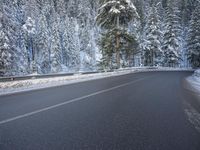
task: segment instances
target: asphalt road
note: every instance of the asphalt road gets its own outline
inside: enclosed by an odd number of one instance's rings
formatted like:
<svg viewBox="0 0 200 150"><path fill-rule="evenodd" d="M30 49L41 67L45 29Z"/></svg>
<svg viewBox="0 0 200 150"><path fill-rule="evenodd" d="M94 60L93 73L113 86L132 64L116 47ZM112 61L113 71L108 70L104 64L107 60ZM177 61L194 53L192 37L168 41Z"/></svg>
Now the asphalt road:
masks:
<svg viewBox="0 0 200 150"><path fill-rule="evenodd" d="M186 72L151 72L149 73L139 73L107 78L98 80L85 82L53 88L0 97L0 150L200 150L200 135L188 120L184 112L183 105L183 98L184 92L181 86L182 79L191 74Z"/></svg>

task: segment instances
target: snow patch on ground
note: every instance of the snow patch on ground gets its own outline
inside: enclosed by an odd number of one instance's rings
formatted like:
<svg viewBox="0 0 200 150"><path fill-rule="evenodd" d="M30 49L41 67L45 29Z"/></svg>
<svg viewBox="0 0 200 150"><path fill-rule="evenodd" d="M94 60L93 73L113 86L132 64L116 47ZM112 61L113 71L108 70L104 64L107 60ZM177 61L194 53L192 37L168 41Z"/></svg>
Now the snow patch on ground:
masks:
<svg viewBox="0 0 200 150"><path fill-rule="evenodd" d="M199 69L195 71L194 76L198 78L199 78L199 82L200 80L200 69Z"/></svg>
<svg viewBox="0 0 200 150"><path fill-rule="evenodd" d="M200 95L200 69L199 69L195 71L193 75L194 76L191 76L186 79L192 88L193 92L198 93L196 94Z"/></svg>
<svg viewBox="0 0 200 150"><path fill-rule="evenodd" d="M186 79L187 86L184 87L189 91L190 95L192 95L192 99L194 98L195 101L195 105L200 105L200 70L196 70L193 75L187 78ZM200 132L200 114L198 110L198 107L194 107L194 104L192 105L193 102L191 102L190 103L191 99L187 99L190 101L185 101L184 105L185 107L184 111L185 111L187 117L190 123Z"/></svg>

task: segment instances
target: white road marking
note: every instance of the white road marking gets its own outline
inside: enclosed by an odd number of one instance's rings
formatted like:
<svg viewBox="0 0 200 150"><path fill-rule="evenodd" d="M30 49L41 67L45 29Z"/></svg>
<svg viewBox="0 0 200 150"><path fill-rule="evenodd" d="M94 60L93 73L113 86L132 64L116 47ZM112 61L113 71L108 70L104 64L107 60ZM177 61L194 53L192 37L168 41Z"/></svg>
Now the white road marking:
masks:
<svg viewBox="0 0 200 150"><path fill-rule="evenodd" d="M136 83L143 80L147 78L150 78L148 77L144 78L143 78L127 83L123 84L110 88L103 90L87 95L77 98L72 99L68 101L61 103L51 106L41 109L28 113L21 115L15 117L0 121L0 125L4 124L20 119L34 115L39 113L53 109L61 106L69 104L75 102L88 98L94 96L104 93L117 89L123 87L130 85L134 83Z"/></svg>

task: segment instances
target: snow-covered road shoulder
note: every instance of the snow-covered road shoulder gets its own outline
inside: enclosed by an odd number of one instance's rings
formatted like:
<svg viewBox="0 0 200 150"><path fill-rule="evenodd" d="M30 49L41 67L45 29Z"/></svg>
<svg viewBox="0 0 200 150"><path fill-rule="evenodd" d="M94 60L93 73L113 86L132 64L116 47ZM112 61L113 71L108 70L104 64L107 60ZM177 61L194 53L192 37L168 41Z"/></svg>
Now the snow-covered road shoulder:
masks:
<svg viewBox="0 0 200 150"><path fill-rule="evenodd" d="M31 79L19 81L12 81L4 82L0 82L0 96L5 95L9 95L18 93L25 92L29 91L42 89L50 87L54 87L71 84L87 81L99 79L114 76L118 76L131 73L136 72L136 70L121 70L119 71L103 73L87 74L83 74L79 73L72 76L56 77L41 79Z"/></svg>
<svg viewBox="0 0 200 150"><path fill-rule="evenodd" d="M76 74L72 76L56 77L47 78L39 79L32 79L17 81L0 82L0 95L9 95L17 93L25 92L29 91L42 89L51 87L55 87L65 85L81 82L93 80L100 79L108 77L118 76L133 73L140 72L159 71L186 71L189 69L163 68L151 68L147 67L139 68L133 67L135 68L121 69L117 70L113 72L109 72L90 74Z"/></svg>
<svg viewBox="0 0 200 150"><path fill-rule="evenodd" d="M187 78L186 79L186 80L189 85L188 90L192 91L195 96L196 94L196 96L198 100L200 105L200 69L199 69L195 71L193 75Z"/></svg>
<svg viewBox="0 0 200 150"><path fill-rule="evenodd" d="M188 119L197 130L198 131L200 132L200 69L198 70L196 70L195 73L191 76L185 79L186 83L185 81L184 87L186 90L185 94L185 98L184 99L186 100L184 104L185 108L185 112L188 118Z"/></svg>
<svg viewBox="0 0 200 150"><path fill-rule="evenodd" d="M200 96L200 69L199 69L195 71L194 74L186 79L191 85L192 86L194 91L197 93L199 93Z"/></svg>

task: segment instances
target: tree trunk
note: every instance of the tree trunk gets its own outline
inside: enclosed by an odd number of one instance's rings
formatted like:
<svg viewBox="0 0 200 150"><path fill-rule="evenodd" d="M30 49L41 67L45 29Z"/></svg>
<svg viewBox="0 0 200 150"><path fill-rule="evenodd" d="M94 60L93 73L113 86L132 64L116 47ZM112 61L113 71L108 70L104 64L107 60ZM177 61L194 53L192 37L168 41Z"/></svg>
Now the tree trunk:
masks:
<svg viewBox="0 0 200 150"><path fill-rule="evenodd" d="M120 46L120 42L119 31L117 31L116 36L116 58L117 68L120 68L120 51L119 50ZM117 18L117 30L119 30L119 15Z"/></svg>
<svg viewBox="0 0 200 150"><path fill-rule="evenodd" d="M117 68L120 68L120 58L119 45L119 39L120 41L119 36L118 32L117 31L116 40L116 58Z"/></svg>
<svg viewBox="0 0 200 150"><path fill-rule="evenodd" d="M151 66L154 66L154 54L152 49L151 52Z"/></svg>
<svg viewBox="0 0 200 150"><path fill-rule="evenodd" d="M131 57L129 53L128 58L128 66L131 67Z"/></svg>

